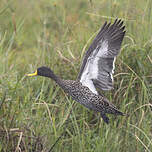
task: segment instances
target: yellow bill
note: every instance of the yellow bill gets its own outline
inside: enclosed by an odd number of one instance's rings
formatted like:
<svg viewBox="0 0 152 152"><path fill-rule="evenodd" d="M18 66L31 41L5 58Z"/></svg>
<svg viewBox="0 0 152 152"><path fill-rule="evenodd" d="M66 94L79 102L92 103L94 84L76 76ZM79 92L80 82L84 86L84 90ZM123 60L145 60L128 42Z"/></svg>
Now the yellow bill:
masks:
<svg viewBox="0 0 152 152"><path fill-rule="evenodd" d="M31 74L27 74L27 76L37 76L37 69L35 72Z"/></svg>

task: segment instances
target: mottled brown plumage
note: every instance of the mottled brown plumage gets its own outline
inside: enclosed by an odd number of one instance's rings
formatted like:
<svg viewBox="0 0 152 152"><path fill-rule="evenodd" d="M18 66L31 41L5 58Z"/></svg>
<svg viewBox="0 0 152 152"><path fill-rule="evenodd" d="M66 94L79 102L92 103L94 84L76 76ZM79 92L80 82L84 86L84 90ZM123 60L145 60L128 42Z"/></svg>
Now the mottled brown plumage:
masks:
<svg viewBox="0 0 152 152"><path fill-rule="evenodd" d="M107 98L97 93L96 87L97 87L103 90L108 90L112 89L112 79L113 81L112 75L114 68L114 64L115 58L118 54L120 50L120 46L122 42L125 33L123 23L121 20L115 20L114 24L110 24L105 23L103 27L101 29L90 47L86 53L84 57L80 72L76 81L72 80L64 80L59 77L55 75L51 69L46 67L41 67L37 69L35 73L27 75L29 76L33 76L37 75L41 76L48 77L54 80L66 93L72 97L72 99L78 102L86 107L91 110L93 110L97 112L100 112L102 119L103 117L104 122L108 123L110 119L106 116L106 112L108 114L121 115L125 115L125 114L119 111L113 104L109 102Z"/></svg>
<svg viewBox="0 0 152 152"><path fill-rule="evenodd" d="M106 113L117 115L124 115L123 113L118 110L117 109L114 105L107 100L104 96L94 94L88 87L84 86L83 86L81 82L76 80L77 81L71 80L64 80L54 74L52 70L47 67L41 67L37 69L37 75L51 78L52 79L69 95L73 98L72 99L78 102L86 107L91 110L93 110L97 112L100 112L101 116L106 123L109 123L109 119L106 115Z"/></svg>

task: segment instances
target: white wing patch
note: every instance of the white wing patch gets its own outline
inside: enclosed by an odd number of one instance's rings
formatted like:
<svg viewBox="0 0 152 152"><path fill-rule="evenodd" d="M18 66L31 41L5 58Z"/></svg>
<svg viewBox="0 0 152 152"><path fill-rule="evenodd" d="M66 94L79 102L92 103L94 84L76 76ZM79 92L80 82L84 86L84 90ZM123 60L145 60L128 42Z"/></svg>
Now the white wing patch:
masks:
<svg viewBox="0 0 152 152"><path fill-rule="evenodd" d="M112 74L114 74L115 66L116 57L114 57L113 65Z"/></svg>
<svg viewBox="0 0 152 152"><path fill-rule="evenodd" d="M98 94L98 93L93 83L93 82L90 78L90 66L86 66L81 77L80 81L84 87L85 86L88 87L93 93ZM89 59L88 60L86 65L88 65L93 64L91 62L91 58ZM97 75L97 73L95 70L95 75Z"/></svg>
<svg viewBox="0 0 152 152"><path fill-rule="evenodd" d="M110 75L113 83L113 80L114 82L113 75L111 74L114 74L115 65L116 57L114 57L113 66L112 73L111 72Z"/></svg>
<svg viewBox="0 0 152 152"><path fill-rule="evenodd" d="M96 48L92 54L88 59L82 75L80 81L82 84L83 85L89 88L93 93L98 94L98 93L94 85L92 80L95 79L97 79L98 75L99 72L97 71L99 70L98 67L98 62L100 58L100 57L104 57L107 56L108 50L108 42L106 41L102 41L104 42L100 42L98 46ZM112 75L111 76L112 78Z"/></svg>
<svg viewBox="0 0 152 152"><path fill-rule="evenodd" d="M99 71L98 66L98 62L100 57L103 57L107 55L108 47L108 42L106 41L102 42L100 42L98 46L96 48L91 56L91 64L87 64L85 65L89 67L90 79L97 79L98 73L98 69Z"/></svg>

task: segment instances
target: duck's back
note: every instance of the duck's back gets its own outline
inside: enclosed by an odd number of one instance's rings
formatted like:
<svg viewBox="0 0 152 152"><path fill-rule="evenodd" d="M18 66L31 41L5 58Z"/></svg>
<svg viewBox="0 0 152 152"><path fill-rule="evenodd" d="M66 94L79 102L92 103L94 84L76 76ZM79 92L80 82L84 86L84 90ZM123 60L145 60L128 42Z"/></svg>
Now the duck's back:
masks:
<svg viewBox="0 0 152 152"><path fill-rule="evenodd" d="M102 110L106 112L105 110L106 110L109 105L109 104L108 100L104 97L100 95L95 94L87 87L82 85L81 82L77 81L69 80L63 80L61 87L62 87L65 92L69 94L72 98L74 100L80 103L86 107L88 108L96 111L99 112Z"/></svg>

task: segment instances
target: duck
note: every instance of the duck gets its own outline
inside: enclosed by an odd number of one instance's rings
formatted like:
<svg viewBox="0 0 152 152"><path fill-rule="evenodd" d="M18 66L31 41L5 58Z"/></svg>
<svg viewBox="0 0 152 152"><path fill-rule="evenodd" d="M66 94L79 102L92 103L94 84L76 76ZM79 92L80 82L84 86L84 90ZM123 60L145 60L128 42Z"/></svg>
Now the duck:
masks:
<svg viewBox="0 0 152 152"><path fill-rule="evenodd" d="M35 72L27 75L28 77L35 76L40 76L50 78L56 82L68 95L72 97L72 99L89 109L99 113L101 117L106 124L109 124L109 119L107 115L108 114L118 115L125 116L126 114L118 110L115 105L110 102L99 90L106 91L113 89L113 81L114 83L113 77L115 66L115 61L117 56L120 52L121 45L126 32L124 24L121 19L116 19L113 23L106 21L100 29L97 35L94 39L92 43L84 55L78 75L76 80L65 80L58 76L48 67L44 66L37 68Z"/></svg>

